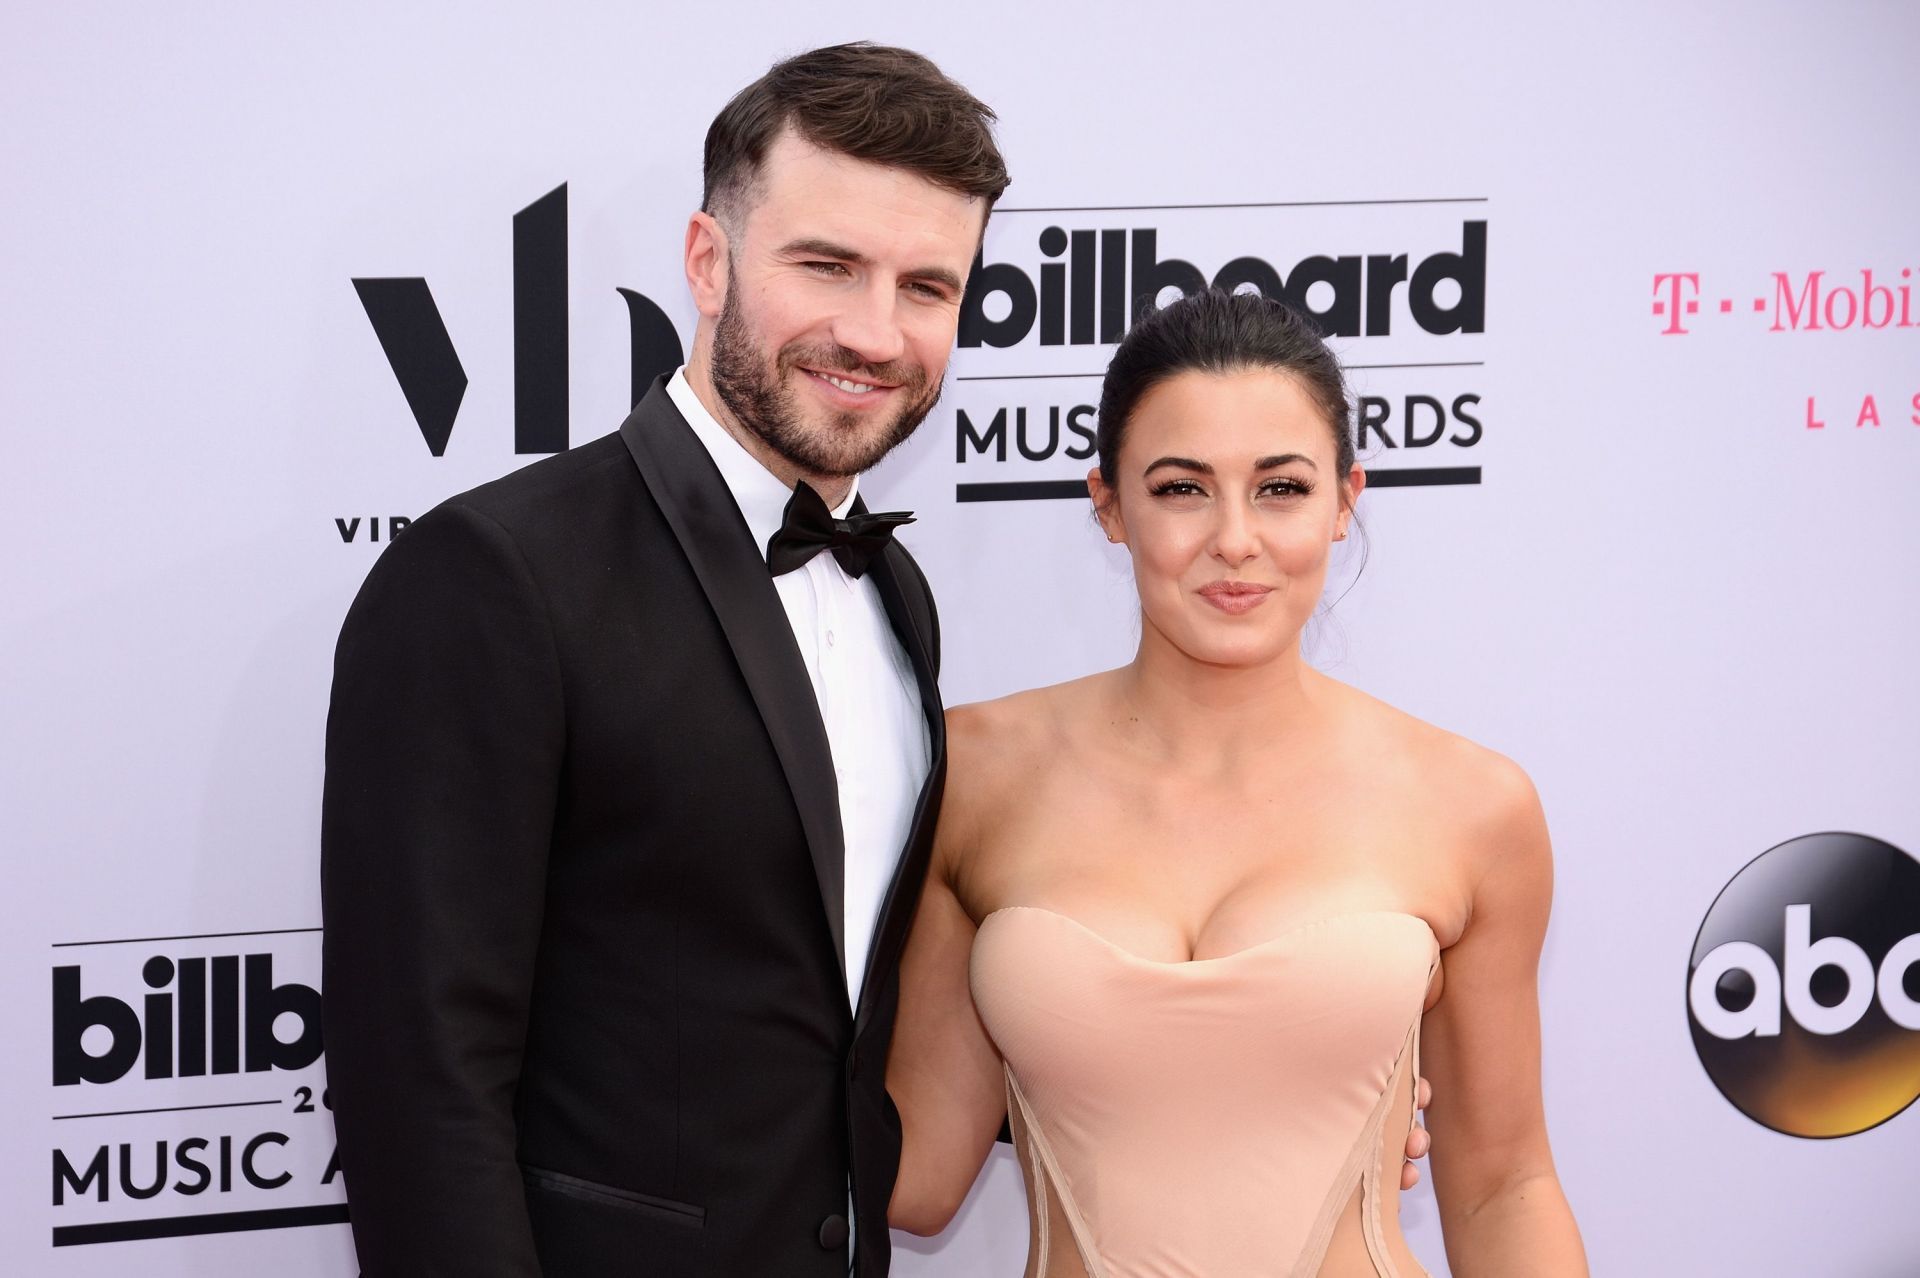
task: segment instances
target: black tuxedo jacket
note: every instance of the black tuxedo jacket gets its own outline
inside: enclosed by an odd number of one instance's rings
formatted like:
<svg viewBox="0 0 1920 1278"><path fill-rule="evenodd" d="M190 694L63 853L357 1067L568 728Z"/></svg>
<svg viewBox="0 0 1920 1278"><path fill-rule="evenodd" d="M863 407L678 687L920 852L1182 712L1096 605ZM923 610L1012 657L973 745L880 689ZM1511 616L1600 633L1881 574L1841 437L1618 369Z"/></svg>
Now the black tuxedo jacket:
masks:
<svg viewBox="0 0 1920 1278"><path fill-rule="evenodd" d="M801 657L762 556L711 459L657 381L618 432L450 500L413 524L378 560L349 613L336 651L323 812L324 1028L342 1168L362 1272L376 1278L680 1275L846 1278L848 1177L857 1206L857 1275L878 1278L889 1265L886 1209L899 1158L899 1121L883 1085L904 937L924 876L945 770L935 610L924 577L896 544L870 570L917 677L933 740L932 767L877 927L859 1007L850 1011L842 963L842 837L830 749Z"/></svg>

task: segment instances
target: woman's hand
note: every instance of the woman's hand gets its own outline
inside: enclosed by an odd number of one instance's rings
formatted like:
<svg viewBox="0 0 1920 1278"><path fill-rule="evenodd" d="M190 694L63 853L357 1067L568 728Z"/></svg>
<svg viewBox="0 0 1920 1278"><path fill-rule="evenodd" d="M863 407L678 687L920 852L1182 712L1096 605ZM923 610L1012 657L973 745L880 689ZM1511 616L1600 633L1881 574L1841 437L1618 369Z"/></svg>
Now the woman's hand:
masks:
<svg viewBox="0 0 1920 1278"><path fill-rule="evenodd" d="M1402 1190L1410 1190L1418 1184L1421 1178L1420 1169L1415 1165L1415 1161L1426 1156L1431 1148L1431 1139L1425 1128L1416 1118L1408 1137L1400 1184ZM1415 1107L1423 1112L1431 1102L1432 1090L1428 1080L1422 1076L1417 1082Z"/></svg>

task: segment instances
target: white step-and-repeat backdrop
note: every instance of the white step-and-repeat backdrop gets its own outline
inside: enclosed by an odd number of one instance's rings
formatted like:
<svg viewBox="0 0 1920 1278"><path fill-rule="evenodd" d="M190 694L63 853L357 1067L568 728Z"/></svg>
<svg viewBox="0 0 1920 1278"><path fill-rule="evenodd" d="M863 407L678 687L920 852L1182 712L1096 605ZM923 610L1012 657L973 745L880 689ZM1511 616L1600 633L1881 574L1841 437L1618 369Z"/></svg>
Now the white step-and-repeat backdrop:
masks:
<svg viewBox="0 0 1920 1278"><path fill-rule="evenodd" d="M1098 376L1134 298L1206 279L1279 290L1325 317L1353 374L1368 484L1366 570L1309 637L1323 669L1521 760L1540 785L1556 837L1559 889L1542 982L1550 1131L1598 1273L1892 1278L1920 1273L1915 1161L1920 1083L1920 662L1920 166L1920 12L1906 5L1320 7L971 4L932 15L769 4L490 8L463 6L42 6L0 18L0 239L4 724L0 1253L10 1274L343 1276L353 1271L318 1038L317 812L331 647L346 605L383 546L440 498L618 425L664 322L691 335L678 258L707 122L729 95L786 52L855 37L920 47L997 108L1015 182L988 233L973 317L941 408L869 484L880 505L920 511L910 537L943 603L950 703L1121 663L1136 639L1128 574L1070 493L1086 469ZM1026 1242L1017 1174L1002 1149L946 1237L900 1240L898 1272L916 1278L1018 1273ZM1436 1212L1424 1186L1404 1208L1417 1252L1445 1273Z"/></svg>

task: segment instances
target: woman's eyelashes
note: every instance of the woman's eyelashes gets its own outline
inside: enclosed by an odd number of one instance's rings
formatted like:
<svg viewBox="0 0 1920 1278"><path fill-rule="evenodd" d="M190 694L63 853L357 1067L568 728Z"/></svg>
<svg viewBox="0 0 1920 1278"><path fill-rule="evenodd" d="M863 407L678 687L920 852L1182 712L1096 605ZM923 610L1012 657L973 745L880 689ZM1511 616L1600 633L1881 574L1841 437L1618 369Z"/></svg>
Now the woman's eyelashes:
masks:
<svg viewBox="0 0 1920 1278"><path fill-rule="evenodd" d="M1293 477L1276 477L1264 481L1257 490L1257 496L1266 497L1303 497L1312 493L1314 486L1309 480Z"/></svg>
<svg viewBox="0 0 1920 1278"><path fill-rule="evenodd" d="M1205 489L1195 480L1183 478L1174 478L1156 482L1149 487L1150 493L1157 497L1177 496L1182 497L1203 497L1207 495Z"/></svg>
<svg viewBox="0 0 1920 1278"><path fill-rule="evenodd" d="M1303 498L1315 490L1311 481L1296 477L1278 476L1262 480L1251 494L1255 500L1285 500ZM1200 480L1184 477L1176 477L1159 481L1148 486L1150 494L1156 497L1184 501L1203 500L1211 494Z"/></svg>

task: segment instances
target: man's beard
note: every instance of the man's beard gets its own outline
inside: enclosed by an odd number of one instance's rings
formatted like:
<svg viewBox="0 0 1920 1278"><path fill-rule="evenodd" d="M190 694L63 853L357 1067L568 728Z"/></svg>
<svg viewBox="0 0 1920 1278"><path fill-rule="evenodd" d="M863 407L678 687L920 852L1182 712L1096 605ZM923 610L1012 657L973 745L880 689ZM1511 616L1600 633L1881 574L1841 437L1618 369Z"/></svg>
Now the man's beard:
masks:
<svg viewBox="0 0 1920 1278"><path fill-rule="evenodd" d="M768 369L764 353L756 343L738 300L730 272L728 289L714 333L709 369L716 394L737 421L787 462L809 475L846 478L868 470L913 433L938 402L942 388L938 381L929 386L924 368L900 361L873 365L841 346L807 347L794 342L779 350ZM854 380L870 379L898 387L906 401L890 420L863 422L873 414L829 411L825 424L809 430L788 380L801 367L847 375Z"/></svg>

